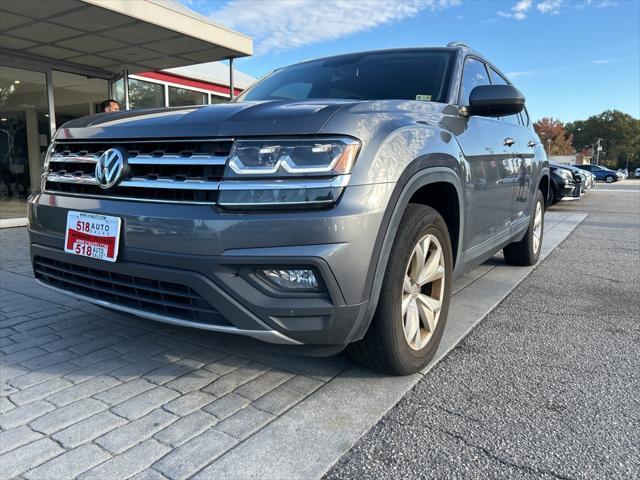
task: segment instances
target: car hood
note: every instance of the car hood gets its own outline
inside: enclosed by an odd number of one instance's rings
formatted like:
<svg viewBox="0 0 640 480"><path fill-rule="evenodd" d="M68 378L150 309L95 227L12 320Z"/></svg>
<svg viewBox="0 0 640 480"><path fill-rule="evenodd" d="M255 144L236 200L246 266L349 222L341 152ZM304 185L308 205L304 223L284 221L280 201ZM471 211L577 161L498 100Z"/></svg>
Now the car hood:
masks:
<svg viewBox="0 0 640 480"><path fill-rule="evenodd" d="M147 110L125 111L87 116L67 122L58 130L55 140L88 139L108 139L225 137L267 135L298 135L317 134L333 115L343 107L354 102L345 100L328 100L314 101L297 101L242 102L190 107L179 107Z"/></svg>

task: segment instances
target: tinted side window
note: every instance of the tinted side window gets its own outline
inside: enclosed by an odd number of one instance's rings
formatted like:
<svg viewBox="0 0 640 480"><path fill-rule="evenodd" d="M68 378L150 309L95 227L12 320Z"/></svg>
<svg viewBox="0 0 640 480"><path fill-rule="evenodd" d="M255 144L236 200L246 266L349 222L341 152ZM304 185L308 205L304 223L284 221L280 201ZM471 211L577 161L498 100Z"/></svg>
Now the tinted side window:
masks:
<svg viewBox="0 0 640 480"><path fill-rule="evenodd" d="M473 58L468 58L465 62L460 95L460 105L469 106L469 97L472 90L477 86L490 84L490 82L486 68L483 62L480 61Z"/></svg>
<svg viewBox="0 0 640 480"><path fill-rule="evenodd" d="M489 68L491 79L492 84L499 85L508 85L509 83L498 73L492 68ZM512 115L504 117L500 117L501 120L506 121L510 123L518 125L522 125L522 122L518 114L514 114L516 115Z"/></svg>

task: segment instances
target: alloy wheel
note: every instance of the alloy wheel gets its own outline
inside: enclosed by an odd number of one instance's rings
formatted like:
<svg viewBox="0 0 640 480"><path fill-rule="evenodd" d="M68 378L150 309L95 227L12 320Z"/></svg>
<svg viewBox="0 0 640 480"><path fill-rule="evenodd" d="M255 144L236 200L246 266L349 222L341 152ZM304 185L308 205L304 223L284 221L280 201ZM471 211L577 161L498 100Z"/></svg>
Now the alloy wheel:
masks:
<svg viewBox="0 0 640 480"><path fill-rule="evenodd" d="M402 295L402 315L404 336L409 346L414 350L420 350L429 342L437 326L443 301L445 282L445 259L443 249L437 238L433 234L428 234L420 239L414 248L405 272Z"/></svg>
<svg viewBox="0 0 640 480"><path fill-rule="evenodd" d="M542 231L542 206L540 201L536 202L536 207L534 219L533 238L533 248L534 254L537 254L540 247L540 242Z"/></svg>

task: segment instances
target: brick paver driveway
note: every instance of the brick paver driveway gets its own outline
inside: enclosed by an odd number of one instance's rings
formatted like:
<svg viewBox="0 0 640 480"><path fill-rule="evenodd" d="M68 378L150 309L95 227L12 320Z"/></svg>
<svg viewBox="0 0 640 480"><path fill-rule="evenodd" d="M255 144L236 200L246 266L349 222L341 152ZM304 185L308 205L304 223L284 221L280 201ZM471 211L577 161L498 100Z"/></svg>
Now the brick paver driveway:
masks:
<svg viewBox="0 0 640 480"><path fill-rule="evenodd" d="M178 328L123 316L49 291L35 284L28 262L26 233L24 229L2 230L2 274L0 320L1 379L0 392L0 478L22 475L26 478L127 478L140 472L145 477L178 479L189 477L306 397L347 367L350 362L343 356L304 360L253 340Z"/></svg>

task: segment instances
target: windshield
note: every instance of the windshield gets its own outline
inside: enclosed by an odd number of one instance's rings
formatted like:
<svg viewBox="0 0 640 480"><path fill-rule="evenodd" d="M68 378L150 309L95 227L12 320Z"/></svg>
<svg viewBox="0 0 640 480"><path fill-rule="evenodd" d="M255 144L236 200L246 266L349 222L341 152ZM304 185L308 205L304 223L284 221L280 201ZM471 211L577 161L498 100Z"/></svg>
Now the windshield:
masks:
<svg viewBox="0 0 640 480"><path fill-rule="evenodd" d="M237 101L327 99L377 100L382 99L395 99L446 102L451 72L454 61L454 52L450 50L417 50L351 54L303 63L276 71L239 96Z"/></svg>

